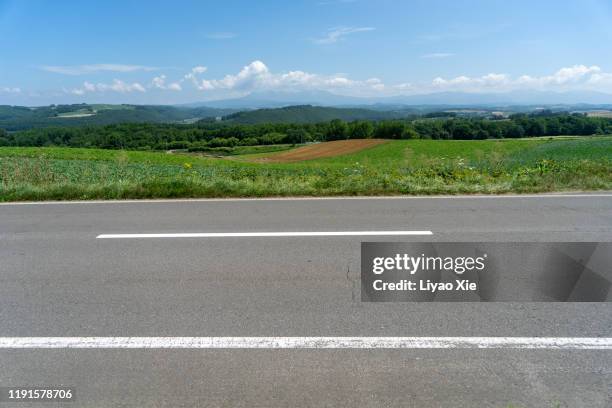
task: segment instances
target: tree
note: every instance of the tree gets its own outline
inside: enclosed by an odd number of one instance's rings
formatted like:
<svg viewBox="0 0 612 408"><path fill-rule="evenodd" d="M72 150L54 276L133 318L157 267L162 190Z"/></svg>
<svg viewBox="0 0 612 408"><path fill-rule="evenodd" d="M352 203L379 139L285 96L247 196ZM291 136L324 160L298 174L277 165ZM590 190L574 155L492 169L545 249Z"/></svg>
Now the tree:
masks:
<svg viewBox="0 0 612 408"><path fill-rule="evenodd" d="M453 129L452 134L453 139L470 140L475 137L476 130L474 125L472 121L464 120L458 120L455 125Z"/></svg>
<svg viewBox="0 0 612 408"><path fill-rule="evenodd" d="M487 139L489 135L488 132L481 128L479 129L478 129L474 135L474 139L478 140L482 140Z"/></svg>
<svg viewBox="0 0 612 408"><path fill-rule="evenodd" d="M355 121L348 124L348 137L351 139L362 139L371 138L374 130L372 123L368 121Z"/></svg>
<svg viewBox="0 0 612 408"><path fill-rule="evenodd" d="M278 144L285 142L286 136L285 134L277 132L271 132L266 134L261 137L261 144L267 145Z"/></svg>
<svg viewBox="0 0 612 408"><path fill-rule="evenodd" d="M6 146L10 145L10 143L8 139L8 134L5 129L1 128L0 129L0 146Z"/></svg>
<svg viewBox="0 0 612 408"><path fill-rule="evenodd" d="M599 129L599 127L597 123L593 121L585 121L581 132L582 135L592 135L598 133Z"/></svg>
<svg viewBox="0 0 612 408"><path fill-rule="evenodd" d="M419 139L420 137L416 130L410 126L406 126L403 131L401 137L403 139Z"/></svg>
<svg viewBox="0 0 612 408"><path fill-rule="evenodd" d="M522 126L518 124L513 123L506 129L505 136L505 137L510 138L520 138L524 137L525 133L525 132Z"/></svg>
<svg viewBox="0 0 612 408"><path fill-rule="evenodd" d="M293 144L304 143L310 141L311 135L303 128L298 128L296 129L289 129L287 132L286 142Z"/></svg>
<svg viewBox="0 0 612 408"><path fill-rule="evenodd" d="M553 135L553 136L562 134L561 133L561 125L558 118L551 118L547 120L546 129L547 136L548 135Z"/></svg>
<svg viewBox="0 0 612 408"><path fill-rule="evenodd" d="M326 134L326 140L342 140L347 138L348 132L348 128L345 122L339 119L334 119L329 123L328 128Z"/></svg>
<svg viewBox="0 0 612 408"><path fill-rule="evenodd" d="M388 139L400 139L404 131L405 126L404 122L394 121L379 122L375 132L375 138Z"/></svg>
<svg viewBox="0 0 612 408"><path fill-rule="evenodd" d="M250 146L257 145L258 143L258 139L253 137L249 137L249 138L242 139L240 142L240 145L246 146Z"/></svg>
<svg viewBox="0 0 612 408"><path fill-rule="evenodd" d="M546 134L546 126L543 120L541 119L531 119L528 125L527 132L530 136L542 136Z"/></svg>

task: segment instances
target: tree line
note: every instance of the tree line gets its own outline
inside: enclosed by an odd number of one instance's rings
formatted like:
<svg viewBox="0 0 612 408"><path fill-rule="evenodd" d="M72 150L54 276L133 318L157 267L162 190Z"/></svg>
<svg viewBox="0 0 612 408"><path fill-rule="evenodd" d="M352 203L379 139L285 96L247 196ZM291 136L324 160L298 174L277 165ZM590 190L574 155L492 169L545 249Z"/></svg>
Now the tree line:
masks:
<svg viewBox="0 0 612 408"><path fill-rule="evenodd" d="M202 122L188 125L148 123L128 123L99 126L59 127L40 128L14 132L0 129L0 146L54 146L152 150L187 149L194 151L202 151L228 147L279 144L296 144L319 141L372 138L391 139L435 139L464 140L498 138L517 138L539 136L574 135L612 134L612 118L588 117L582 114L552 114L544 112L536 114L516 114L502 120L475 118L428 118L422 117L417 119L372 121L359 120L348 122L337 119L320 123L272 123L241 125Z"/></svg>

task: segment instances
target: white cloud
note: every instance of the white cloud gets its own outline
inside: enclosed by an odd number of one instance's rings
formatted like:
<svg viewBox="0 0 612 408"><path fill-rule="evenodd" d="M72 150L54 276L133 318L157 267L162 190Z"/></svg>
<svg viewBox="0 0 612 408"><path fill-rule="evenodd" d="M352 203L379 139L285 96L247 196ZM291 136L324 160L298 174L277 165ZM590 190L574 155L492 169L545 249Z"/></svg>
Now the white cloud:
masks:
<svg viewBox="0 0 612 408"><path fill-rule="evenodd" d="M162 74L162 75L158 76L154 78L153 79L151 83L154 88L165 90L180 91L182 90L182 86L178 82L166 83L166 76Z"/></svg>
<svg viewBox="0 0 612 408"><path fill-rule="evenodd" d="M378 78L371 78L367 80L366 79L365 84L369 85L373 90L382 91L385 89L385 84Z"/></svg>
<svg viewBox="0 0 612 408"><path fill-rule="evenodd" d="M88 82L84 82L84 83L83 87L84 91L91 92L95 92L96 90L96 86L93 84Z"/></svg>
<svg viewBox="0 0 612 408"><path fill-rule="evenodd" d="M238 35L236 33L230 32L217 32L213 33L206 34L206 38L216 40L226 40L236 38Z"/></svg>
<svg viewBox="0 0 612 408"><path fill-rule="evenodd" d="M325 36L321 38L313 40L315 43L322 44L330 44L335 43L340 40L344 37L348 35L361 32L366 32L373 31L376 29L373 27L338 27L329 29Z"/></svg>
<svg viewBox="0 0 612 408"><path fill-rule="evenodd" d="M550 75L539 76L523 75L513 78L505 74L493 73L478 77L459 76L451 79L446 79L439 77L434 79L431 84L433 90L476 92L494 91L499 92L518 90L566 91L571 90L596 90L597 85L609 85L608 91L612 91L612 74L601 72L601 68L597 66L574 65L574 66L562 68Z"/></svg>
<svg viewBox="0 0 612 408"><path fill-rule="evenodd" d="M199 89L201 88L201 84L198 79L197 75L204 73L207 71L207 67L203 66L196 66L192 68L190 72L185 75L183 80L189 80Z"/></svg>
<svg viewBox="0 0 612 408"><path fill-rule="evenodd" d="M580 90L597 90L605 92L612 92L612 73L603 72L600 67L580 65L562 68L550 75L536 76L523 75L514 77L507 74L495 72L473 77L464 75L448 78L438 77L428 82L402 82L396 85L386 84L379 78L371 78L364 80L351 79L345 74L323 75L298 70L281 73L273 73L262 61L256 60L244 67L236 74L230 74L218 79L203 78L193 70L185 77L192 80L197 90L244 94L256 90L280 90L287 91L310 90L325 90L350 95L377 96L439 92L505 92L515 90L538 90L555 91Z"/></svg>
<svg viewBox="0 0 612 408"><path fill-rule="evenodd" d="M612 88L612 73L604 73L598 72L593 74L592 74L588 80L587 79L587 84L597 86L606 86L610 88Z"/></svg>
<svg viewBox="0 0 612 408"><path fill-rule="evenodd" d="M85 93L102 92L116 92L121 93L142 92L146 92L145 87L140 84L136 82L132 83L126 83L115 78L111 84L99 83L95 84L85 81L82 87L73 89L67 92L77 95L84 95Z"/></svg>
<svg viewBox="0 0 612 408"><path fill-rule="evenodd" d="M244 94L256 90L276 90L287 91L310 90L329 90L357 94L385 90L385 84L378 78L371 78L364 81L352 80L344 74L322 75L297 70L283 73L273 73L262 61L256 60L245 66L236 74L226 75L219 79L203 79L192 71L184 77L190 79L198 90L205 91L223 91Z"/></svg>
<svg viewBox="0 0 612 408"><path fill-rule="evenodd" d="M431 83L433 87L439 90L451 90L480 91L485 90L488 88L497 88L508 85L510 79L504 74L491 73L480 77L474 77L460 76L450 79L446 79L439 77L435 78Z"/></svg>
<svg viewBox="0 0 612 408"><path fill-rule="evenodd" d="M207 67L203 66L195 66L197 67L193 67L191 72L195 74L199 74L203 73L207 71Z"/></svg>
<svg viewBox="0 0 612 408"><path fill-rule="evenodd" d="M126 83L120 80L115 79L112 84L108 85L104 84L97 84L98 89L102 91L106 91L111 90L111 91L125 93L137 91L138 92L145 92L145 88L140 84L136 82L131 84Z"/></svg>
<svg viewBox="0 0 612 408"><path fill-rule="evenodd" d="M215 99L241 96L256 91L279 91L286 92L309 91L328 91L337 94L355 96L382 96L422 94L436 92L462 92L481 93L504 92L519 90L560 91L595 91L612 93L612 72L606 72L598 66L576 65L562 68L548 75L512 75L496 72L478 76L461 75L453 77L437 77L425 82L407 81L389 84L376 77L364 79L354 79L344 73L330 74L321 74L297 70L281 72L273 72L263 61L255 60L243 67L235 73L214 78L209 76L207 66L195 66L178 81L170 82L164 73L147 81L145 87L138 82L126 82L116 79L110 83L97 83L86 81L79 87L64 91L76 95L107 92L128 93L143 93L150 89L174 91L186 91L186 84L192 84L194 89L205 93L205 97ZM20 93L20 88L0 88L0 92Z"/></svg>
<svg viewBox="0 0 612 408"><path fill-rule="evenodd" d="M440 52L436 52L438 53L432 53L421 55L421 57L419 58L426 59L435 59L446 58L451 57L455 55L454 53Z"/></svg>
<svg viewBox="0 0 612 408"><path fill-rule="evenodd" d="M4 88L0 88L0 91L4 93L8 93L17 94L21 93L23 91L18 87L2 87Z"/></svg>
<svg viewBox="0 0 612 408"><path fill-rule="evenodd" d="M399 83L401 84L394 85L393 88L401 93L404 93L412 91L414 89L414 85L411 83Z"/></svg>
<svg viewBox="0 0 612 408"><path fill-rule="evenodd" d="M205 67L194 67L191 72L184 77L191 80L198 90L204 90L224 89L229 90L245 90L257 88L259 84L265 82L269 76L269 71L267 67L263 62L256 60L241 69L239 73L235 75L227 75L221 79L215 79L211 80L203 79L199 79L197 75L206 71Z"/></svg>
<svg viewBox="0 0 612 408"><path fill-rule="evenodd" d="M591 79L597 74L599 79L601 69L597 66L573 65L575 66L562 68L553 74L551 75L539 77L534 77L527 75L522 75L516 80L521 84L529 85L533 87L541 87L549 85L561 85L581 82L585 77L590 76Z"/></svg>
<svg viewBox="0 0 612 408"><path fill-rule="evenodd" d="M117 72L122 73L142 71L154 71L160 68L140 65L109 64L92 64L90 65L53 66L47 65L40 67L43 70L50 72L68 75L81 75L102 72Z"/></svg>
<svg viewBox="0 0 612 408"><path fill-rule="evenodd" d="M588 67L584 65L574 65L574 66L558 70L551 78L558 83L564 83L568 81L576 80L583 77L588 74L597 73L601 71L600 67L594 66Z"/></svg>

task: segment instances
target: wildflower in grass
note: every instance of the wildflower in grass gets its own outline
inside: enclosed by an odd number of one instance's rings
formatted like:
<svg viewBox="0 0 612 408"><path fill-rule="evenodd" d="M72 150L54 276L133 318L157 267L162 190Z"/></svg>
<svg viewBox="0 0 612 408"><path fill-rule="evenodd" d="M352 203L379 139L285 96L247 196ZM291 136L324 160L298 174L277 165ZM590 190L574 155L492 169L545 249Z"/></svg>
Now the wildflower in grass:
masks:
<svg viewBox="0 0 612 408"><path fill-rule="evenodd" d="M192 168L192 164L188 162L184 162L186 163L183 163L183 167L186 169L190 169Z"/></svg>

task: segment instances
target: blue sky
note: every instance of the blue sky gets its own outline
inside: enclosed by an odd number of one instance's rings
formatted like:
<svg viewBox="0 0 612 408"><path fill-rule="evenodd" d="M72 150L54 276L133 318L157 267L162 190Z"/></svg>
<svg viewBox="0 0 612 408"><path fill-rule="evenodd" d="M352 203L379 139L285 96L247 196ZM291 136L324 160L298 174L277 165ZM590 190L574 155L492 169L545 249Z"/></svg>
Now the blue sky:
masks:
<svg viewBox="0 0 612 408"><path fill-rule="evenodd" d="M457 1L328 0L264 1L133 1L129 0L89 2L78 1L0 0L0 103L33 105L74 102L148 103L178 103L238 97L253 92L328 91L342 95L381 96L453 91L470 92L504 92L518 90L566 91L591 90L612 93L612 1L596 0L558 1Z"/></svg>

